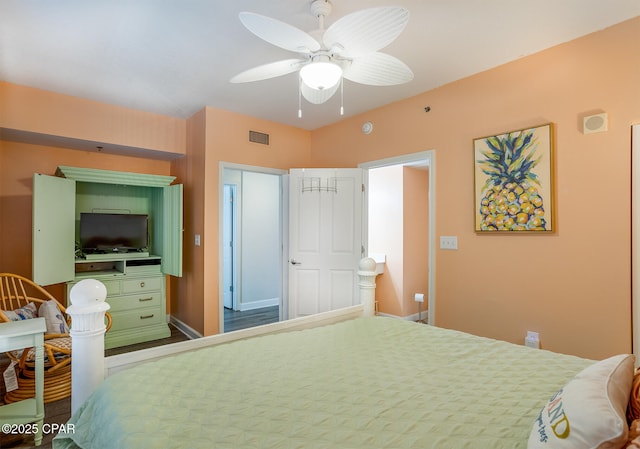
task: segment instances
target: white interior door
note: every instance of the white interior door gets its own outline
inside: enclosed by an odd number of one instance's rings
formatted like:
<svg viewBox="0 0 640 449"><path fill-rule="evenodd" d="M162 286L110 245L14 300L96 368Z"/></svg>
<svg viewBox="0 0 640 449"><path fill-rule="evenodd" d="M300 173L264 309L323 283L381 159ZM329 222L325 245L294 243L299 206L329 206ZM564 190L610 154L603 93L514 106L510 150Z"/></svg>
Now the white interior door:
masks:
<svg viewBox="0 0 640 449"><path fill-rule="evenodd" d="M223 233L223 243L224 287L224 307L228 309L235 309L235 300L234 289L235 282L234 269L235 259L234 255L235 249L235 207L234 203L235 191L235 186L230 184L225 184L223 197L224 199L223 208L224 212Z"/></svg>
<svg viewBox="0 0 640 449"><path fill-rule="evenodd" d="M353 305L359 302L357 283L357 269L359 261L363 255L362 227L363 217L363 169L291 169L290 174L289 237L289 319Z"/></svg>

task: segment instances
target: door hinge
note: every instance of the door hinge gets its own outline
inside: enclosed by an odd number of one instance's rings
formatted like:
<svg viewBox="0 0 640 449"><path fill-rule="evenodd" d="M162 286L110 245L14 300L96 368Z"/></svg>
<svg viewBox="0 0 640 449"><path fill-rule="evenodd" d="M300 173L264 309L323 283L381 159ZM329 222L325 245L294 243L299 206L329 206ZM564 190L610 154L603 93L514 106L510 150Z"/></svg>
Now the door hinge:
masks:
<svg viewBox="0 0 640 449"><path fill-rule="evenodd" d="M364 194L365 190L365 185L363 182L361 185L361 190Z"/></svg>
<svg viewBox="0 0 640 449"><path fill-rule="evenodd" d="M233 285L232 284L229 288L229 291L232 292L234 291Z"/></svg>

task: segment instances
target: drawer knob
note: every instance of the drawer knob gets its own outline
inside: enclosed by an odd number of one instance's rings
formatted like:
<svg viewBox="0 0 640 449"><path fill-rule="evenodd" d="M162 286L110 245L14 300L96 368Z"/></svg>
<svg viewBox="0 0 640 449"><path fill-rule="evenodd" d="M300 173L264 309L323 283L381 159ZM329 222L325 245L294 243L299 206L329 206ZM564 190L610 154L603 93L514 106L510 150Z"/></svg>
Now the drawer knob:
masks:
<svg viewBox="0 0 640 449"><path fill-rule="evenodd" d="M143 302L150 301L154 298L152 297L148 297L146 298L139 298L139 302Z"/></svg>
<svg viewBox="0 0 640 449"><path fill-rule="evenodd" d="M149 319L154 317L154 314L149 314L151 315L144 315L140 316L140 319Z"/></svg>
<svg viewBox="0 0 640 449"><path fill-rule="evenodd" d="M145 282L143 281L141 282L140 283L140 287L143 288L145 287Z"/></svg>

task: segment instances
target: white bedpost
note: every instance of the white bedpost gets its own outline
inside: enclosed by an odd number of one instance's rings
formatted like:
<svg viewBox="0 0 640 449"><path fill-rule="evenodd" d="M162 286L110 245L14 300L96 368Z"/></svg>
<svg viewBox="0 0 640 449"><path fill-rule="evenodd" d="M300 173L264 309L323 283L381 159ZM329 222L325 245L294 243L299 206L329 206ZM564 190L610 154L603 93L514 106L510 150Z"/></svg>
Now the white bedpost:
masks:
<svg viewBox="0 0 640 449"><path fill-rule="evenodd" d="M363 316L375 316L375 287L376 289L375 279L377 275L376 268L376 262L373 258L362 258L359 264L359 272L358 270L360 293L360 300L364 307Z"/></svg>
<svg viewBox="0 0 640 449"><path fill-rule="evenodd" d="M72 340L72 383L71 412L74 413L78 408L104 379L104 335L106 330L105 321L105 313L111 307L105 301L107 293L106 288L102 283L94 279L85 279L74 285L70 292L71 305L66 310L73 320L70 332Z"/></svg>

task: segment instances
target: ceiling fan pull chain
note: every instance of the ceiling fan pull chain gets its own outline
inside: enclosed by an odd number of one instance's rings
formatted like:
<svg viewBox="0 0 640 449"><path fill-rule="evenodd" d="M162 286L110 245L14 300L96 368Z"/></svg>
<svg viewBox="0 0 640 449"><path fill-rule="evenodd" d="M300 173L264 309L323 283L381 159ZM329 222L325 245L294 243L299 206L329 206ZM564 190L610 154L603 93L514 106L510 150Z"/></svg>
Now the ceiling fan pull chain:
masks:
<svg viewBox="0 0 640 449"><path fill-rule="evenodd" d="M340 115L343 116L344 114L344 110L343 103L344 97L343 92L344 80L343 76L340 81L341 85L340 87L341 91L341 98Z"/></svg>
<svg viewBox="0 0 640 449"><path fill-rule="evenodd" d="M298 76L298 107L299 105L298 114L298 118L302 118L301 99L301 88L302 90L301 83L302 83L301 78L302 77Z"/></svg>

